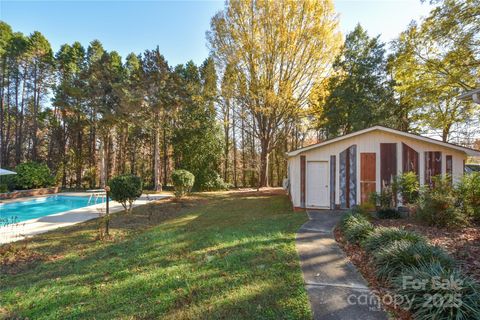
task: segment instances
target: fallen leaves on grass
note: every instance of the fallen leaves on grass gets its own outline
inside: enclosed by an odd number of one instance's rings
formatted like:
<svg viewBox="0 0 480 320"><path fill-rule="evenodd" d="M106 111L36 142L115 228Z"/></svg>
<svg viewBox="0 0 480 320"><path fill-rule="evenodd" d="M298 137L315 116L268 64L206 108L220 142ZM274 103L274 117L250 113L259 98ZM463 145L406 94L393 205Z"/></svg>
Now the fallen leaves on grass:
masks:
<svg viewBox="0 0 480 320"><path fill-rule="evenodd" d="M45 256L35 251L31 250L25 245L20 246L18 245L4 245L0 247L0 271L9 274L14 274L22 267L38 261L45 260Z"/></svg>

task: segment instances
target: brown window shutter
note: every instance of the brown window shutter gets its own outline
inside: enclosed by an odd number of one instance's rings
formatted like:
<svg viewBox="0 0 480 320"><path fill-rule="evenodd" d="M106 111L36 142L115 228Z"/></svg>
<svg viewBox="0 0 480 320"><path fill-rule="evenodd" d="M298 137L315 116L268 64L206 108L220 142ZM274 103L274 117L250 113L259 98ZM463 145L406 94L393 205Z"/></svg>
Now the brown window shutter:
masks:
<svg viewBox="0 0 480 320"><path fill-rule="evenodd" d="M426 152L425 153L425 184L429 185L433 187L433 183L432 178L441 174L441 161L442 153L437 151L428 151Z"/></svg>
<svg viewBox="0 0 480 320"><path fill-rule="evenodd" d="M451 185L453 182L453 177L452 179L453 169L453 160L452 155L446 155L446 174L448 179L449 179Z"/></svg>
<svg viewBox="0 0 480 320"><path fill-rule="evenodd" d="M393 178L397 173L397 143L380 143L380 168L381 188L391 184Z"/></svg>
<svg viewBox="0 0 480 320"><path fill-rule="evenodd" d="M419 156L418 152L404 143L402 143L403 154L402 158L403 166L403 173L412 172L414 172L418 177L419 173Z"/></svg>
<svg viewBox="0 0 480 320"><path fill-rule="evenodd" d="M300 182L300 187L301 203L301 207L305 209L306 203L306 158L303 154L302 156L300 156Z"/></svg>

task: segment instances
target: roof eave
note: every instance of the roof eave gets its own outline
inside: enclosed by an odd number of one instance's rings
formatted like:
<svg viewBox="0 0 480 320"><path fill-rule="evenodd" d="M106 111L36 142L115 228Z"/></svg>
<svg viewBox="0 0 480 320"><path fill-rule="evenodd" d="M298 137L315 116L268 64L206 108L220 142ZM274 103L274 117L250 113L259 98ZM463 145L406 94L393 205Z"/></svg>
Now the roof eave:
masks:
<svg viewBox="0 0 480 320"><path fill-rule="evenodd" d="M467 156L480 157L480 151L448 143L430 138L412 134L407 132L404 132L389 128L377 125L372 127L368 128L349 134L342 136L320 143L309 146L292 151L287 153L287 158L293 157L298 155L304 152L314 149L349 138L369 132L377 130L388 132L395 134L406 136L414 139L421 140L425 142L440 145L446 148L449 148L457 151L464 152Z"/></svg>

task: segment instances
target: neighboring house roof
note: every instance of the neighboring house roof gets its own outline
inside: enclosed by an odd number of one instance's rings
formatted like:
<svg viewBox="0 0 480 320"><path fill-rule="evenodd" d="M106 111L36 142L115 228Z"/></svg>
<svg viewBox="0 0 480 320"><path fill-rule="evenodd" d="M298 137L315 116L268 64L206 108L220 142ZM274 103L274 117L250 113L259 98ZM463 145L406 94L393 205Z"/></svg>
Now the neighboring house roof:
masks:
<svg viewBox="0 0 480 320"><path fill-rule="evenodd" d="M457 97L457 99L465 101L472 100L475 102L480 104L480 88L470 91L466 92Z"/></svg>
<svg viewBox="0 0 480 320"><path fill-rule="evenodd" d="M287 156L290 157L295 156L303 152L318 148L327 145L350 138L370 132L378 130L381 131L395 134L437 145L466 153L469 156L480 156L480 151L473 149L441 141L431 138L418 135L397 130L381 126L374 126L369 128L361 130L345 135L324 141L323 142L304 147L287 153Z"/></svg>
<svg viewBox="0 0 480 320"><path fill-rule="evenodd" d="M466 164L465 167L465 172L468 173L476 172L480 172L480 165L478 164Z"/></svg>

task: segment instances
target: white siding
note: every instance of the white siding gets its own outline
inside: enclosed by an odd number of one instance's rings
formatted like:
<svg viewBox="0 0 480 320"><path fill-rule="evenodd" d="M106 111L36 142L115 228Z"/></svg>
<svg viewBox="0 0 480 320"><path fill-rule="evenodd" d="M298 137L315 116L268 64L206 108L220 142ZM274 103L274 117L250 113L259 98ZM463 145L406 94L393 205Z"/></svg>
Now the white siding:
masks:
<svg viewBox="0 0 480 320"><path fill-rule="evenodd" d="M398 174L402 174L402 142L406 144L419 153L419 173L420 183L423 184L425 172L424 151L438 151L442 152L442 173L445 173L446 167L446 155L452 155L453 165L452 174L454 182L457 182L463 174L463 162L467 157L465 153L459 151L416 139L406 137L388 132L376 130L319 147L314 149L308 150L298 155L289 158L288 162L290 175L291 195L294 207L300 207L300 155L306 155L306 161L325 161L330 162L330 155L336 155L336 178L335 203L339 204L340 201L339 196L339 153L355 143L357 147L357 203L360 203L360 153L367 152L372 152L376 153L376 187L378 193L380 190L380 143L397 143L397 168Z"/></svg>

